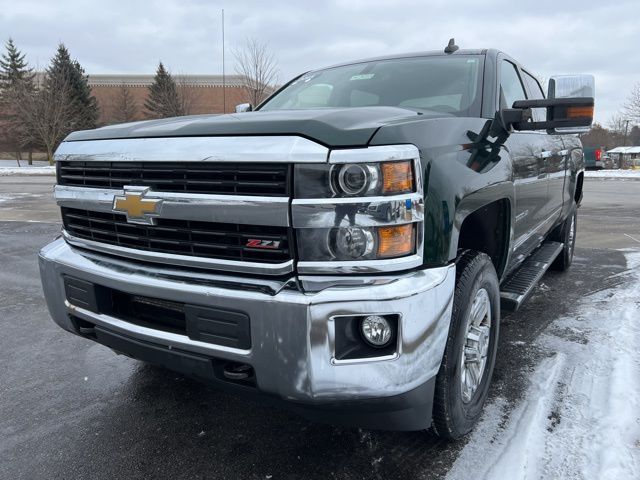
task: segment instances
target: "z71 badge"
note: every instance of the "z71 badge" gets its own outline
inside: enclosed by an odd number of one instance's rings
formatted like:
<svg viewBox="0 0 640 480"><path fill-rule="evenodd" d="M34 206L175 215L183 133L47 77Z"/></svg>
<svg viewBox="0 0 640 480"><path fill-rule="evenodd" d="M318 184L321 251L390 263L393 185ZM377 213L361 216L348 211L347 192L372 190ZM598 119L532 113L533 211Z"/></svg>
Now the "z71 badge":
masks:
<svg viewBox="0 0 640 480"><path fill-rule="evenodd" d="M279 249L281 241L272 240L248 239L247 244L246 242L246 247L254 248L271 249Z"/></svg>

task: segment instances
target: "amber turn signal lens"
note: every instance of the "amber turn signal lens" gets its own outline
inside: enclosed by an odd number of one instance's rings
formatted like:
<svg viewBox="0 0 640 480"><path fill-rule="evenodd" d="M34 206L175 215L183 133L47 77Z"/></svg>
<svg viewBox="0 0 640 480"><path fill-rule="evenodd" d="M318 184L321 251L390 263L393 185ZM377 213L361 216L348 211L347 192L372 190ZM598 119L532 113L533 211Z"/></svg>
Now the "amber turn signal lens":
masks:
<svg viewBox="0 0 640 480"><path fill-rule="evenodd" d="M399 225L401 226L382 227L377 230L378 236L378 258L384 258L399 257L413 253L415 242L415 234L413 224Z"/></svg>
<svg viewBox="0 0 640 480"><path fill-rule="evenodd" d="M593 106L575 106L573 107L568 107L566 112L566 116L568 119L579 118L593 118L594 108Z"/></svg>
<svg viewBox="0 0 640 480"><path fill-rule="evenodd" d="M407 193L413 191L413 182L412 165L410 161L403 161L401 162L395 162L383 163L382 166L383 186L382 191L384 194L399 193Z"/></svg>

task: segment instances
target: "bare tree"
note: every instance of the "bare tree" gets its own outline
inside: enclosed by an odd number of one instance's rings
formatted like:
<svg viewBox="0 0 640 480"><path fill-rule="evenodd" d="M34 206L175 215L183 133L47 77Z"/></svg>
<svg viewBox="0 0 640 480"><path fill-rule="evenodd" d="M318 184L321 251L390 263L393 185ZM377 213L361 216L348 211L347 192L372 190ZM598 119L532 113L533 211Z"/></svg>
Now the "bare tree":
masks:
<svg viewBox="0 0 640 480"><path fill-rule="evenodd" d="M273 54L269 49L267 44L254 39L247 39L243 47L235 49L232 52L236 61L236 73L245 77L245 90L248 102L255 106L260 103L272 92L278 76L277 63Z"/></svg>
<svg viewBox="0 0 640 480"><path fill-rule="evenodd" d="M610 131L615 135L621 136L625 136L628 131L629 120L624 115L620 113L616 113L611 116L609 120L607 125Z"/></svg>
<svg viewBox="0 0 640 480"><path fill-rule="evenodd" d="M117 92L115 92L111 99L111 115L113 120L117 123L122 123L134 121L136 119L138 112L138 105L129 87L122 83Z"/></svg>
<svg viewBox="0 0 640 480"><path fill-rule="evenodd" d="M20 99L19 114L23 125L22 132L22 142L26 144L32 144L43 147L47 153L50 164L53 164L53 152L68 133L73 130L77 120L77 111L75 105L68 100L71 92L71 82L68 76L63 77L50 77L47 87L40 86L34 91L24 87L18 94Z"/></svg>
<svg viewBox="0 0 640 480"><path fill-rule="evenodd" d="M194 109L200 100L200 91L196 85L185 75L180 75L176 77L176 82L178 93L180 108L182 115L189 115L194 113Z"/></svg>
<svg viewBox="0 0 640 480"><path fill-rule="evenodd" d="M640 81L634 87L628 97L626 102L624 106L625 113L627 117L631 119L633 123L640 124Z"/></svg>
<svg viewBox="0 0 640 480"><path fill-rule="evenodd" d="M583 146L588 147L604 147L607 149L618 146L616 139L610 130L595 122L588 132L580 136Z"/></svg>

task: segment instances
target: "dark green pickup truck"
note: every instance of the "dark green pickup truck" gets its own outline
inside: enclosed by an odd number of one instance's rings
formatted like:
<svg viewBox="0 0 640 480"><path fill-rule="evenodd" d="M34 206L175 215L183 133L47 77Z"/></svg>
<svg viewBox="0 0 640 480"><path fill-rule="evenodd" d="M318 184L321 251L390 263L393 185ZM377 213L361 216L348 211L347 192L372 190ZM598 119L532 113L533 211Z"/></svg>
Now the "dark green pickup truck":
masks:
<svg viewBox="0 0 640 480"><path fill-rule="evenodd" d="M73 133L58 147L56 196L63 218L62 237L40 251L40 266L45 295L52 317L62 328L132 357L161 365L206 382L284 405L313 419L380 429L417 430L432 427L443 437L458 438L471 430L486 400L496 356L501 309L517 309L550 265L565 270L571 263L576 235L576 212L582 196L583 152L577 133L592 124L594 78L587 76L553 77L547 97L535 77L516 61L498 50L459 50L451 43L444 52L417 53L359 61L305 73L288 83L257 108L235 114L198 116L147 121Z"/></svg>

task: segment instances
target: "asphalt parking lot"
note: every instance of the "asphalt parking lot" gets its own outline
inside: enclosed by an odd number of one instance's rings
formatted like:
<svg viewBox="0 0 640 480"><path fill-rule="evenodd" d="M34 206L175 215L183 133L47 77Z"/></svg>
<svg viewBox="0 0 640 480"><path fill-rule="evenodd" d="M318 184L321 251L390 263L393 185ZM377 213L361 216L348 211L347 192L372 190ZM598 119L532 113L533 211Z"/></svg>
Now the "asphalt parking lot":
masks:
<svg viewBox="0 0 640 480"><path fill-rule="evenodd" d="M376 478L386 479L443 478L464 443L444 443L429 433L396 433L365 431L310 423L290 413L250 401L115 354L108 349L60 330L49 318L41 291L36 258L38 249L58 235L60 229L58 212L50 198L52 177L4 177L0 179L0 431L0 479L67 478L142 478L345 479ZM622 249L640 249L640 181L586 179L585 200L579 213L578 242L573 266L567 274L548 273L534 295L520 311L503 319L499 354L491 394L515 404L523 394L531 368L539 362L542 354L528 345L556 318L571 313L576 302L585 295L624 283L625 261Z"/></svg>

